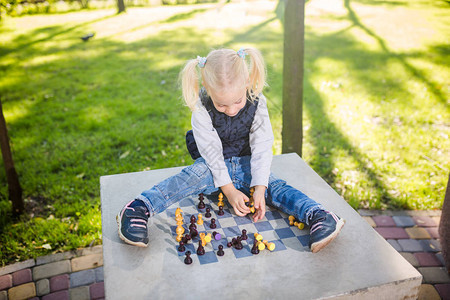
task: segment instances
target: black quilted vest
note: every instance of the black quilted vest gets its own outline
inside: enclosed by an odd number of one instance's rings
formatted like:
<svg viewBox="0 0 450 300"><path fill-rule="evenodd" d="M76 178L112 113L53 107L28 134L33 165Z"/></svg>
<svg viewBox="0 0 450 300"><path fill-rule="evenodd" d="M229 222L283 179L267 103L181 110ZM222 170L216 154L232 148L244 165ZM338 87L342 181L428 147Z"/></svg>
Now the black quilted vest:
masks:
<svg viewBox="0 0 450 300"><path fill-rule="evenodd" d="M253 103L249 100L249 96L247 93L247 98L246 105L239 111L237 115L230 117L223 113L216 110L210 97L206 92L206 90L202 88L200 92L200 98L203 105L206 109L211 117L212 123L218 134L222 143L223 151L223 155L225 159L233 157L247 156L251 155L251 151L249 139L249 135L258 104L258 99L257 97ZM186 142L189 153L194 160L201 156L198 150L193 134L192 130L189 130L186 135Z"/></svg>

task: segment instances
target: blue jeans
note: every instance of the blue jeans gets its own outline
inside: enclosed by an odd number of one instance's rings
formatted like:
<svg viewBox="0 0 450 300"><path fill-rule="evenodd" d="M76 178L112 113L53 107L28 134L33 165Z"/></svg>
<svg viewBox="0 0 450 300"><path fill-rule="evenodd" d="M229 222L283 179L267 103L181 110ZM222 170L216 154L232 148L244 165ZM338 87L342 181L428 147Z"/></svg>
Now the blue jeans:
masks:
<svg viewBox="0 0 450 300"><path fill-rule="evenodd" d="M149 210L151 215L161 212L173 204L187 197L203 193L207 195L219 191L214 185L213 177L204 159L201 157L196 160L194 164L185 168L179 173L157 184L150 189L143 192L136 199L142 200ZM300 191L286 184L284 180L280 179L271 173L269 179L268 188L266 192L266 204L273 206L286 213L294 216L300 221L308 225L312 215L315 211L324 208L319 204ZM251 177L250 156L226 158L224 159L234 186L248 195L250 187Z"/></svg>

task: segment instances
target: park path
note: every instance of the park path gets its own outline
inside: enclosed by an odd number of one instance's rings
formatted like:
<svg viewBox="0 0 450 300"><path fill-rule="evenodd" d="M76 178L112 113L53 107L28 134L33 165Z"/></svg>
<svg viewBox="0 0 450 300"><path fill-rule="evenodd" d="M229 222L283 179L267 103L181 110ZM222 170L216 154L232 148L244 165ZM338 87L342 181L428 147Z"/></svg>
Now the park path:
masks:
<svg viewBox="0 0 450 300"><path fill-rule="evenodd" d="M6 266L0 269L0 300L12 300L23 299L62 300L67 299L76 300L101 299L105 298L102 245L98 246L44 256ZM442 211L383 211L359 210L360 215L390 244L412 265L424 276L420 291L419 299L450 299L450 277L446 271L439 241L438 227ZM366 259L370 259L369 252Z"/></svg>

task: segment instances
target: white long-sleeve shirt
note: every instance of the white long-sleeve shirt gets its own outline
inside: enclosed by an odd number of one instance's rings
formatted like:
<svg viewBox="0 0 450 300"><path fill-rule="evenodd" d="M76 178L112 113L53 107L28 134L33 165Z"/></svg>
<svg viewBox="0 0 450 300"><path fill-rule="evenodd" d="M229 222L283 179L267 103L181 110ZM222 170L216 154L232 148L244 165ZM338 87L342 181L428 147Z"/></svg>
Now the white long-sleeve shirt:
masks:
<svg viewBox="0 0 450 300"><path fill-rule="evenodd" d="M199 99L197 103L197 109L193 111L191 121L193 133L200 155L204 158L207 165L211 171L213 176L215 187L221 187L232 182L230 177L224 160L223 153L222 143L219 136L212 123L210 115ZM252 174L251 186L262 185L268 187L268 182L272 158L272 146L274 138L267 107L267 101L263 94L260 94L258 104L250 131L249 141L251 149L251 176Z"/></svg>

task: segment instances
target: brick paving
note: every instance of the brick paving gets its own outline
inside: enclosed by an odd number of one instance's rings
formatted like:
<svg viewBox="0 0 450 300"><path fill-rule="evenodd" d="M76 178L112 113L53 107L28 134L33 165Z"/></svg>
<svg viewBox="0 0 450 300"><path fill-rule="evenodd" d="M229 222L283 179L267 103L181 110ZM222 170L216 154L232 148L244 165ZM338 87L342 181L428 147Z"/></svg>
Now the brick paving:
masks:
<svg viewBox="0 0 450 300"><path fill-rule="evenodd" d="M78 300L104 299L104 282L102 245L89 248L44 256L0 268L0 300L14 300L23 299L44 300L63 299ZM439 241L438 228L441 211L383 211L359 210L360 215L395 249L413 266L423 275L423 280L420 290L419 299L450 299L450 277L445 269Z"/></svg>

